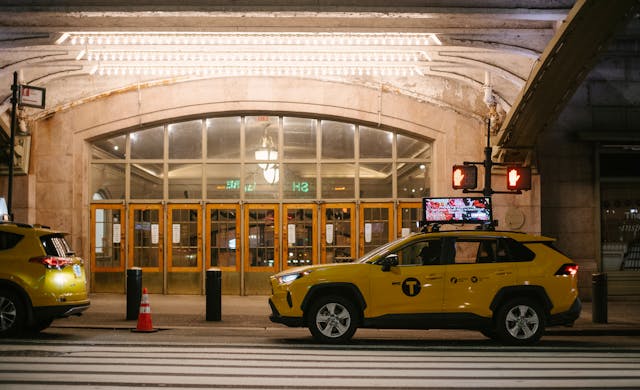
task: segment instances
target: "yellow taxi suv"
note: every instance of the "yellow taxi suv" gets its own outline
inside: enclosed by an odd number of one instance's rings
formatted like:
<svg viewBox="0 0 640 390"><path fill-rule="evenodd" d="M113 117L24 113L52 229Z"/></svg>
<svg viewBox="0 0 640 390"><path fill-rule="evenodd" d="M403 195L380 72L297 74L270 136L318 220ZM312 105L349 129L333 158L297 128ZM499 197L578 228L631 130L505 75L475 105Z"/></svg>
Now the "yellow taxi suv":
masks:
<svg viewBox="0 0 640 390"><path fill-rule="evenodd" d="M87 282L83 260L75 255L65 239L65 235L46 227L4 221L0 226L0 337L12 335L27 331L37 332L49 327L54 319L74 315L78 315L88 308L90 304L87 288Z"/></svg>
<svg viewBox="0 0 640 390"><path fill-rule="evenodd" d="M488 337L510 344L530 344L539 340L547 326L570 325L579 317L581 309L577 286L577 265L552 247L552 239L523 233L473 230L424 233L415 234L384 245L355 262L309 266L287 270L271 277L272 295L269 300L272 321L294 327L307 327L317 340L327 343L347 342L359 328L431 329L476 329Z"/></svg>
<svg viewBox="0 0 640 390"><path fill-rule="evenodd" d="M535 343L541 338L547 326L572 325L580 315L581 307L577 285L577 265L553 247L551 238L515 232L493 231L490 198L424 198L424 223L476 223L484 225L484 230L438 230L413 234L382 246L355 262L309 266L286 270L271 277L272 294L269 300L272 321L294 327L307 327L317 340L327 343L341 343L350 340L358 328L430 329L475 329L488 337L509 344L522 345Z"/></svg>

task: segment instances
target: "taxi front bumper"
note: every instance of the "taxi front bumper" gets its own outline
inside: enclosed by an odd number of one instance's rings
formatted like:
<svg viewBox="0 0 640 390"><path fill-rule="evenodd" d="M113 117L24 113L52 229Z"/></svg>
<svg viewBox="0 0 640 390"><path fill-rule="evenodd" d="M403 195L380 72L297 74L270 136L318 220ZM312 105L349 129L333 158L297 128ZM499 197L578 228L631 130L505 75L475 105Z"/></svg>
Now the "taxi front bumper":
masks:
<svg viewBox="0 0 640 390"><path fill-rule="evenodd" d="M272 312L269 318L272 322L282 324L291 327L301 327L305 326L304 321L302 317L294 317L282 316L273 302L272 299L269 299L269 305Z"/></svg>

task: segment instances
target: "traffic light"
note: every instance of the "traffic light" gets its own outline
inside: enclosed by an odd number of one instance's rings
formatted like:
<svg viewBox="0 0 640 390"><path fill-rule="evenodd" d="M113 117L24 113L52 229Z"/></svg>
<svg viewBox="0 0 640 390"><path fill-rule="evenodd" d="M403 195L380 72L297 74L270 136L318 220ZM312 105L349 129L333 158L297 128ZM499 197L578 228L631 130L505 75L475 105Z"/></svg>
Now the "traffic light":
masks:
<svg viewBox="0 0 640 390"><path fill-rule="evenodd" d="M531 167L513 166L508 166L506 174L507 182L507 190L531 190Z"/></svg>
<svg viewBox="0 0 640 390"><path fill-rule="evenodd" d="M452 173L452 185L453 189L473 189L477 187L477 167L473 165L454 165Z"/></svg>

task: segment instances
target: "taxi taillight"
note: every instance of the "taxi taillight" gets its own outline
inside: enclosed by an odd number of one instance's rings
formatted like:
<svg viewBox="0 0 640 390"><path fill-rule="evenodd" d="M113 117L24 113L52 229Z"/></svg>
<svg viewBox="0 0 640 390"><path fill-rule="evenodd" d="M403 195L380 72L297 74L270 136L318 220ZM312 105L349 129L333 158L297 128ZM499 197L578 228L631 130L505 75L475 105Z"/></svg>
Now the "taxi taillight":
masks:
<svg viewBox="0 0 640 390"><path fill-rule="evenodd" d="M568 263L562 265L555 274L557 276L573 276L577 274L579 266L576 264L572 263Z"/></svg>
<svg viewBox="0 0 640 390"><path fill-rule="evenodd" d="M43 264L47 268L51 269L55 268L58 269L62 269L67 266L72 264L74 262L70 259L53 256L42 256L38 257L30 258L29 262Z"/></svg>

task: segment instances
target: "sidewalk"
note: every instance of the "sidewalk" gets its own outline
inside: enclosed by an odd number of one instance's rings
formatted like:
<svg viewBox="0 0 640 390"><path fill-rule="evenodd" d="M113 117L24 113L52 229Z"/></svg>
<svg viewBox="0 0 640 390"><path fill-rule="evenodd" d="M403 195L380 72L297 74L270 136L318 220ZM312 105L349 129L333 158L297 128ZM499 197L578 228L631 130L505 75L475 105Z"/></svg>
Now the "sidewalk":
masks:
<svg viewBox="0 0 640 390"><path fill-rule="evenodd" d="M184 327L231 328L257 328L261 329L274 328L283 328L283 325L272 323L269 319L270 312L267 296L246 296L222 295L222 321L206 321L206 297L199 295L166 295L150 294L149 298L154 328L167 329ZM640 301L609 301L607 307L607 323L593 323L591 302L584 302L581 316L572 327L552 327L547 330L548 334L568 333L579 335L614 335L618 334L631 335L640 335ZM91 294L91 307L79 317L71 317L54 321L51 327L81 327L90 328L127 329L136 327L136 320L126 320L126 296L122 294Z"/></svg>

